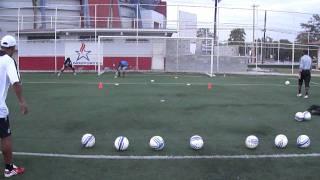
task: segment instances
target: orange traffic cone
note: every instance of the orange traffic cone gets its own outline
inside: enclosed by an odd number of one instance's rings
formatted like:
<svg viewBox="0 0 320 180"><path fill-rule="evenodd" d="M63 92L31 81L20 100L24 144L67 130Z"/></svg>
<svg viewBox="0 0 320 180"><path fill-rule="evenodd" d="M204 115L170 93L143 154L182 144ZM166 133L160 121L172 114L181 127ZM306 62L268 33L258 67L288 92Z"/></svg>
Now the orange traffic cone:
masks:
<svg viewBox="0 0 320 180"><path fill-rule="evenodd" d="M211 90L212 88L212 83L208 83L208 90Z"/></svg>
<svg viewBox="0 0 320 180"><path fill-rule="evenodd" d="M101 82L99 82L98 87L99 89L103 89L103 83Z"/></svg>

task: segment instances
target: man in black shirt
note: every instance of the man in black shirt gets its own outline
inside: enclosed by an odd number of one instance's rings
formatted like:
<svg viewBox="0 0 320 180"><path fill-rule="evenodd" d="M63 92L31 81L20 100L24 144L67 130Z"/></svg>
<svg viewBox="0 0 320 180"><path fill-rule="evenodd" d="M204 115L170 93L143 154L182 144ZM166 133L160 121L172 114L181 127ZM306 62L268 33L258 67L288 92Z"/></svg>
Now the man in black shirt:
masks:
<svg viewBox="0 0 320 180"><path fill-rule="evenodd" d="M59 77L64 71L66 67L69 68L71 68L73 70L73 74L76 75L75 69L72 64L71 59L68 57L64 62L63 67L62 67L60 72L58 74Z"/></svg>

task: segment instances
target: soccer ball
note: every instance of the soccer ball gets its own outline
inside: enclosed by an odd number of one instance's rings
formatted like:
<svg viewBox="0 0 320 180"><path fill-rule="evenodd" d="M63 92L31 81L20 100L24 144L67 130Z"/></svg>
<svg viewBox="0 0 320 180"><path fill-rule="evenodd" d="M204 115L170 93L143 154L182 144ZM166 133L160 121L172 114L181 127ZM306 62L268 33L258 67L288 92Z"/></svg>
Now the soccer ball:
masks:
<svg viewBox="0 0 320 180"><path fill-rule="evenodd" d="M89 148L93 147L95 144L95 138L92 134L86 133L88 134L84 134L81 139L81 141L82 147Z"/></svg>
<svg viewBox="0 0 320 180"><path fill-rule="evenodd" d="M275 146L278 148L285 148L287 146L288 142L288 140L286 136L282 134L280 134L276 136L274 142L275 140Z"/></svg>
<svg viewBox="0 0 320 180"><path fill-rule="evenodd" d="M204 144L204 142L201 136L197 135L195 135L191 137L190 140L190 147L195 150L198 150L202 148Z"/></svg>
<svg viewBox="0 0 320 180"><path fill-rule="evenodd" d="M250 149L253 149L257 147L259 143L259 139L255 136L253 135L251 135L247 137L245 141L246 147Z"/></svg>
<svg viewBox="0 0 320 180"><path fill-rule="evenodd" d="M304 113L303 111L304 119L305 120L311 120L311 113L309 111L305 111Z"/></svg>
<svg viewBox="0 0 320 180"><path fill-rule="evenodd" d="M162 150L164 148L165 144L165 143L162 137L160 136L153 136L150 140L149 145L152 149L157 150Z"/></svg>
<svg viewBox="0 0 320 180"><path fill-rule="evenodd" d="M120 136L116 138L114 142L114 147L115 147L117 151L123 151L127 150L127 149L129 145L129 141L127 137L123 136Z"/></svg>
<svg viewBox="0 0 320 180"><path fill-rule="evenodd" d="M288 81L285 81L285 85L290 85L290 81L286 80Z"/></svg>
<svg viewBox="0 0 320 180"><path fill-rule="evenodd" d="M304 119L304 113L300 112L297 112L295 115L295 120L299 121L303 121Z"/></svg>
<svg viewBox="0 0 320 180"><path fill-rule="evenodd" d="M152 83L156 80L150 80L151 83L152 81Z"/></svg>
<svg viewBox="0 0 320 180"><path fill-rule="evenodd" d="M309 137L306 135L300 135L297 139L297 146L300 148L305 148L309 147L311 142Z"/></svg>

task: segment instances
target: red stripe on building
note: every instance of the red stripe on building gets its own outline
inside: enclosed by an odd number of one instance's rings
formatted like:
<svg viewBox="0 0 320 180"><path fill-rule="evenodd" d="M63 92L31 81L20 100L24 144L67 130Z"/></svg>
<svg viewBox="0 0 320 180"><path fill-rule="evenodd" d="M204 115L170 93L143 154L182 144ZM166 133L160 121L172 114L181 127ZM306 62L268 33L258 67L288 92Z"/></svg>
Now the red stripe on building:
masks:
<svg viewBox="0 0 320 180"><path fill-rule="evenodd" d="M55 69L55 58L53 57L20 57L19 60L19 68L20 70L41 71L54 71ZM126 60L129 64L129 68L135 70L151 70L152 58L150 57L137 57L139 58L133 57L104 57L104 67L108 67L110 69L115 69L118 65L118 63L122 60ZM77 66L74 67L79 70L95 70L95 66L91 65L86 66L86 65ZM65 57L57 57L57 70L58 70L62 68Z"/></svg>

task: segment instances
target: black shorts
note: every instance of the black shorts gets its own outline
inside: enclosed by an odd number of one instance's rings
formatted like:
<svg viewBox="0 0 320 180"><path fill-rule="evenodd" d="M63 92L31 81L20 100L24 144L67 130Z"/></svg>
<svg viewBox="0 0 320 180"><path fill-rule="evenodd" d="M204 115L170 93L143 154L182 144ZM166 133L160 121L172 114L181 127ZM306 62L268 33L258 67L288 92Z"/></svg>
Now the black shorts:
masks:
<svg viewBox="0 0 320 180"><path fill-rule="evenodd" d="M66 67L73 68L72 64L65 64L64 66Z"/></svg>
<svg viewBox="0 0 320 180"><path fill-rule="evenodd" d="M5 118L0 118L0 138L4 138L10 136L11 134L10 124L9 122L9 118L8 116Z"/></svg>
<svg viewBox="0 0 320 180"><path fill-rule="evenodd" d="M310 70L302 70L301 72L301 76L299 80L299 85L301 86L304 80L305 84L305 87L309 87L309 85L311 78L311 74Z"/></svg>

